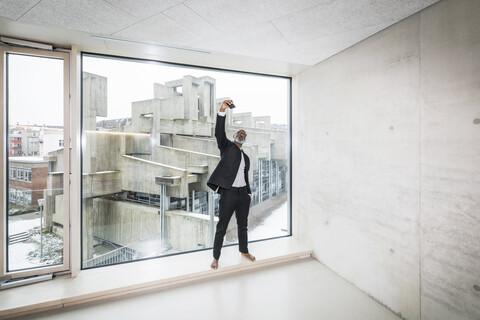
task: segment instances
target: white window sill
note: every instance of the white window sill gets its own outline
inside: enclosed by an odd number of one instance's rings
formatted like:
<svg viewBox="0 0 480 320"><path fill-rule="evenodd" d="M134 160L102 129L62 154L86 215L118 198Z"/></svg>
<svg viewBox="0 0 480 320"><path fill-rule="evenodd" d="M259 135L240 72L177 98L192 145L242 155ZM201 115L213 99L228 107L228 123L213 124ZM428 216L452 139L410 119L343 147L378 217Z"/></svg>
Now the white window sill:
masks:
<svg viewBox="0 0 480 320"><path fill-rule="evenodd" d="M212 250L203 251L144 261L86 270L81 271L75 279L67 276L58 277L53 280L0 291L0 318L17 316L76 305L129 294L145 292L149 290L174 287L196 281L215 278L224 275L242 271L265 267L294 260L310 257L313 251L292 237L257 242L249 244L249 250L258 260L253 263L242 257L238 251L238 246L223 247L218 270L213 270L209 268L212 258Z"/></svg>

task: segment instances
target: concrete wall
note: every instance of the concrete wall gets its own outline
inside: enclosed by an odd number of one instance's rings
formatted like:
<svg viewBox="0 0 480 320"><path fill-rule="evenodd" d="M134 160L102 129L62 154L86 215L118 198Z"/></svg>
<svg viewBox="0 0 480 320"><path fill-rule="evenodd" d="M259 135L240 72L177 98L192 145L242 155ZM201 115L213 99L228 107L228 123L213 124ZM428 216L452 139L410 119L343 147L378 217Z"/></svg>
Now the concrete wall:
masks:
<svg viewBox="0 0 480 320"><path fill-rule="evenodd" d="M64 204L63 199L64 201L64 196L65 195L62 194L55 196L55 212L53 213L52 220L52 222L56 223L52 226L52 232L56 233L58 235L63 236L64 214L64 209L63 211Z"/></svg>
<svg viewBox="0 0 480 320"><path fill-rule="evenodd" d="M93 258L93 249L94 241L93 243L94 215L94 211L93 202L94 198L83 198L82 201L82 257L84 261Z"/></svg>
<svg viewBox="0 0 480 320"><path fill-rule="evenodd" d="M83 108L83 130L95 130L96 126L96 116L107 116L107 78L102 76L97 75L86 72L83 72L82 76L83 82L83 94L82 98Z"/></svg>
<svg viewBox="0 0 480 320"><path fill-rule="evenodd" d="M233 141L233 137L236 132L240 129L244 129L247 133L247 138L245 142L247 144L252 144L258 146L258 157L264 157L268 160L271 160L271 141L272 141L271 137L270 132L262 133L255 131L250 128L237 127L231 126L227 126L226 131L226 135L229 140Z"/></svg>
<svg viewBox="0 0 480 320"><path fill-rule="evenodd" d="M199 120L204 121L214 122L216 116L215 109L216 85L216 79L206 76L200 78L199 97Z"/></svg>
<svg viewBox="0 0 480 320"><path fill-rule="evenodd" d="M198 175L198 183L196 183L193 189L197 191L208 191L209 189L206 183L216 167L219 161L219 156L202 153L193 152L185 150L161 146L156 146L152 155L152 161L171 166L176 166L182 168L186 168L189 166L208 166L207 172Z"/></svg>
<svg viewBox="0 0 480 320"><path fill-rule="evenodd" d="M93 208L94 212L93 217L93 235L120 245L124 246L160 233L161 229L160 217L158 213L159 208L151 207L132 203L107 200L100 198L93 199Z"/></svg>
<svg viewBox="0 0 480 320"><path fill-rule="evenodd" d="M182 168L172 167L135 157L127 156L123 156L122 159L121 189L152 194L158 194L160 190L160 185L155 184L155 177L158 177L166 175L173 177L181 177L181 183L177 186L167 186L167 195L172 197L185 198L188 194L188 174L187 170Z"/></svg>
<svg viewBox="0 0 480 320"><path fill-rule="evenodd" d="M154 83L154 91L153 89L155 99L166 99L171 98L175 96L181 96L181 94L176 92L175 91L173 87L169 87L162 84L156 83Z"/></svg>
<svg viewBox="0 0 480 320"><path fill-rule="evenodd" d="M172 146L179 149L192 150L190 151L205 153L212 155L220 156L220 154L217 143L215 139L206 139L190 137L176 135L172 135ZM242 148L249 157L251 162L251 167L252 171L258 169L258 145L249 144L246 141Z"/></svg>
<svg viewBox="0 0 480 320"><path fill-rule="evenodd" d="M473 285L480 285L480 19L480 2L472 0L448 1L442 2L421 14L421 145L421 192L422 300L422 319L480 319L480 292L474 290Z"/></svg>
<svg viewBox="0 0 480 320"><path fill-rule="evenodd" d="M59 145L59 141L64 139L64 135L63 130L53 129L45 129L40 132L39 155L40 156L45 156L50 152L55 151L59 149L63 149L63 147Z"/></svg>
<svg viewBox="0 0 480 320"><path fill-rule="evenodd" d="M264 152L268 152L267 160L268 159L281 161L285 164L288 158L288 146L289 141L288 136L288 132L285 130L280 130L268 128L243 128L239 126L234 126L227 128L227 138L230 133L234 134L238 129L244 129L247 133L247 138L246 143L258 145L258 149Z"/></svg>
<svg viewBox="0 0 480 320"><path fill-rule="evenodd" d="M166 211L167 235L169 244L174 250L183 251L190 251L204 248L213 247L212 236L218 221L217 217L214 218L213 230L210 229L210 217L206 215L177 210Z"/></svg>
<svg viewBox="0 0 480 320"><path fill-rule="evenodd" d="M232 114L233 120L233 124L240 127L247 128L254 127L252 119L252 114L251 112L247 112L245 113L234 113Z"/></svg>
<svg viewBox="0 0 480 320"><path fill-rule="evenodd" d="M120 158L123 153L121 149L123 137L120 135L109 132L91 131L87 131L84 133L86 141L84 148L83 159L83 172L88 173L98 172L100 171L117 170L120 166Z"/></svg>
<svg viewBox="0 0 480 320"><path fill-rule="evenodd" d="M480 294L472 288L480 283L480 222L478 214L480 207L480 58L480 2L472 0L445 0L414 15L321 63L298 76L295 86L297 100L293 115L293 203L296 221L295 234L313 247L317 259L368 294L406 319L480 319Z"/></svg>
<svg viewBox="0 0 480 320"><path fill-rule="evenodd" d="M63 215L63 195L64 191L63 188L64 176L64 172L52 172L48 174L47 181L47 187L43 191L44 206L45 222L45 228L51 232L53 225L53 221L58 222L58 218L56 221L54 216L58 209L62 207L62 210L58 214ZM62 198L58 198L59 195L62 195ZM57 203L57 201L62 201L61 203Z"/></svg>
<svg viewBox="0 0 480 320"><path fill-rule="evenodd" d="M253 117L252 120L253 126L257 128L263 128L267 129L271 128L271 121L270 116L259 116L257 117Z"/></svg>
<svg viewBox="0 0 480 320"><path fill-rule="evenodd" d="M120 171L102 171L104 172L92 173L93 174L85 173L82 176L82 184L83 190L82 197L86 198L95 197L106 195L114 193L121 192L122 188L122 177Z"/></svg>
<svg viewBox="0 0 480 320"><path fill-rule="evenodd" d="M113 242L125 246L148 238L153 236L160 235L161 231L161 219L159 213L159 208L132 203L95 198L93 201L93 235ZM196 250L200 248L212 246L211 241L210 219L209 216L177 210L166 211L166 241L173 251L185 251ZM215 218L214 225L215 229L218 218Z"/></svg>

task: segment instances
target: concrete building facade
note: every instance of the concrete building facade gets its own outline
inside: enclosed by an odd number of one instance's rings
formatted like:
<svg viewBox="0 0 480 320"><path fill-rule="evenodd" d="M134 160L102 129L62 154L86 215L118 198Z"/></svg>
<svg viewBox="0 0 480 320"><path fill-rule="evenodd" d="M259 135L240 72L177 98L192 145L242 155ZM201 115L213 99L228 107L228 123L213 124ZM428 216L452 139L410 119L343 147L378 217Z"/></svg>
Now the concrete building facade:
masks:
<svg viewBox="0 0 480 320"><path fill-rule="evenodd" d="M219 196L208 189L206 182L219 160L219 153L214 134L216 115L220 104L224 99L215 97L216 80L210 77L199 77L185 76L181 79L160 84L153 84L153 99L132 102L131 118L96 122L96 116L108 116L105 98L108 78L85 72L83 76L84 84L84 132L86 140L83 161L83 185L84 263L86 267L145 257L147 251L152 255L161 255L167 252L191 251L212 246ZM241 114L242 126L232 124L237 115L229 113L227 123L227 136L231 136L241 127L248 131L249 138L243 149L251 158L252 206L286 192L287 187L287 143L288 135L286 130L268 128L269 118L254 119L251 114ZM102 255L96 254L94 248L102 244L116 249ZM157 243L153 250L152 243Z"/></svg>

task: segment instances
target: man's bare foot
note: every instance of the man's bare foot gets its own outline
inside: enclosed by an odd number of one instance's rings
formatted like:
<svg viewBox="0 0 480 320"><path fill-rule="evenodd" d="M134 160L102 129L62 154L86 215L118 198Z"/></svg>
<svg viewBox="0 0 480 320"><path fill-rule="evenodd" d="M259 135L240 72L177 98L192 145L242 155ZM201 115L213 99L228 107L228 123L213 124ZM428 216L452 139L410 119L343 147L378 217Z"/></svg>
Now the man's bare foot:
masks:
<svg viewBox="0 0 480 320"><path fill-rule="evenodd" d="M210 267L215 270L218 269L218 261L217 259L213 259L212 263L211 263Z"/></svg>
<svg viewBox="0 0 480 320"><path fill-rule="evenodd" d="M242 253L242 256L248 259L253 262L257 261L256 260L256 258L252 255L249 253Z"/></svg>

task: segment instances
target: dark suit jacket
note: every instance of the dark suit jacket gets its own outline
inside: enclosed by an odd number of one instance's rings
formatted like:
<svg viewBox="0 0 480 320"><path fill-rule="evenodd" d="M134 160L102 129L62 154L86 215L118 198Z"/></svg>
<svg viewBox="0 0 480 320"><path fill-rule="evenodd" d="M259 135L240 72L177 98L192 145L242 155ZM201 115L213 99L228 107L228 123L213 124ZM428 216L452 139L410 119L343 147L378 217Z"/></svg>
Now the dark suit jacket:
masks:
<svg viewBox="0 0 480 320"><path fill-rule="evenodd" d="M217 115L217 120L215 130L215 135L220 153L221 158L216 168L210 177L207 183L208 186L215 191L220 187L226 189L230 189L236 177L241 161L241 152L243 152L236 144L226 138L225 127L226 116L221 116ZM244 173L248 195L251 191L248 178L248 173L250 166L250 161L248 156L244 153L245 169Z"/></svg>

